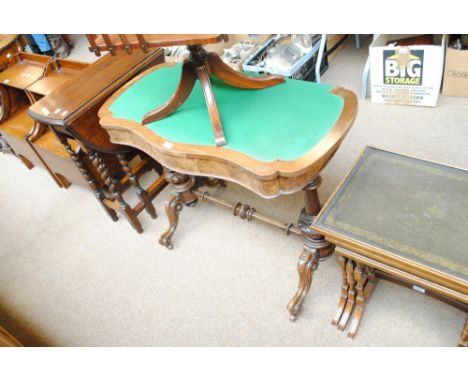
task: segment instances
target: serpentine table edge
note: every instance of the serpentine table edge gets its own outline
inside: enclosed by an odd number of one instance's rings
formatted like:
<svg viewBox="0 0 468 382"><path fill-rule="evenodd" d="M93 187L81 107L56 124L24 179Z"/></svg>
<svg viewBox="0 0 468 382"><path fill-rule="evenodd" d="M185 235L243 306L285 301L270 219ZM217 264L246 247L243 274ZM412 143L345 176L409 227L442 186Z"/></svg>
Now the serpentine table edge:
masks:
<svg viewBox="0 0 468 382"><path fill-rule="evenodd" d="M174 171L188 175L218 178L234 182L265 198L273 198L282 194L288 194L296 192L304 188L323 168L334 154L351 127L356 117L357 111L357 97L353 92L341 87L335 87L331 90L332 94L342 97L344 104L340 115L335 124L321 141L304 155L294 160L276 160L269 162L260 161L245 154L228 148L220 147L169 142L155 133L149 128L137 122L124 119L115 118L110 110L112 103L127 89L142 78L152 72L161 68L174 66L174 63L162 63L140 74L121 88L106 101L99 111L100 123L108 132L113 143L123 144L135 147L145 152L166 167Z"/></svg>

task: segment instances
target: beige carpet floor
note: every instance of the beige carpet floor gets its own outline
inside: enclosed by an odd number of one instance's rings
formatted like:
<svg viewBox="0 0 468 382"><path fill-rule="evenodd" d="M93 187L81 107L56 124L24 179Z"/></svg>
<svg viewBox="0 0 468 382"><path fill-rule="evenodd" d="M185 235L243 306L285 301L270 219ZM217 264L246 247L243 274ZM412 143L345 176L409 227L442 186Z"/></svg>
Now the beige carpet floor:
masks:
<svg viewBox="0 0 468 382"><path fill-rule="evenodd" d="M44 169L38 168L29 171L12 155L0 155L0 323L26 345L77 346L340 346L453 346L457 342L466 314L427 296L384 281L379 284L370 302L356 338L352 340L330 324L339 297L340 273L334 257L320 264L301 314L296 323L289 322L286 305L297 288L296 262L301 249L300 240L254 222L246 223L213 206L200 203L196 207L183 209L180 225L174 237L175 250L169 251L157 244L157 238L167 225L162 206L169 193L167 189L154 201L160 216L155 221L144 214L140 215L145 231L141 236L134 232L123 218L114 223L105 215L89 190L74 185L67 190L58 189ZM468 102L466 98L441 97L436 108L374 105L368 100L360 100L358 117L353 128L340 149L323 173L322 200L326 200L366 144L461 167L468 168ZM215 191L231 201L248 202L259 210L289 221L295 221L302 206L301 195L284 196L270 201L264 200L232 183L227 189ZM341 85L360 93L360 78L368 49L356 50L351 40L323 76L323 82Z"/></svg>

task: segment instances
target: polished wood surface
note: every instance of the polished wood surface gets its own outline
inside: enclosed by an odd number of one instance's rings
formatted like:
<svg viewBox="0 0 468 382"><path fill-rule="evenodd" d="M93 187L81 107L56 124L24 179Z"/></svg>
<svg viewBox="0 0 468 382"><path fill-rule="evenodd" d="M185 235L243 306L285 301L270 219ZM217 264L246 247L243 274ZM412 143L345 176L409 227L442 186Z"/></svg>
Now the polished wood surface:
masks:
<svg viewBox="0 0 468 382"><path fill-rule="evenodd" d="M12 64L13 60L13 56L17 53L23 51L23 44L19 40L19 36L14 34L0 34L0 72L8 67Z"/></svg>
<svg viewBox="0 0 468 382"><path fill-rule="evenodd" d="M0 74L2 93L6 91L8 100L6 103L8 118L2 118L0 130L11 147L14 154L30 169L35 165L43 166L49 173L58 186L68 188L71 181L86 184L79 172L71 162L67 153L60 143L50 131L47 126L36 122L27 115L28 107L46 94L51 92L57 87L73 78L86 64L63 60L57 60L52 57L25 53L18 53L13 56L11 65Z"/></svg>
<svg viewBox="0 0 468 382"><path fill-rule="evenodd" d="M67 133L93 149L103 152L116 153L130 150L120 145L110 142L107 132L100 127L97 116L97 112L101 106L104 99L142 70L150 66L163 61L163 53L159 50L152 50L146 54L140 51L136 51L131 55L120 52L115 56L106 55L93 64L92 68L88 68L81 71L74 81L58 88L52 93L33 105L28 112L32 118L44 124L63 128Z"/></svg>
<svg viewBox="0 0 468 382"><path fill-rule="evenodd" d="M38 80L44 75L46 66L53 58L46 56L21 52L13 56L13 60L14 64L7 69L0 73L0 83L5 85L11 87L23 90Z"/></svg>

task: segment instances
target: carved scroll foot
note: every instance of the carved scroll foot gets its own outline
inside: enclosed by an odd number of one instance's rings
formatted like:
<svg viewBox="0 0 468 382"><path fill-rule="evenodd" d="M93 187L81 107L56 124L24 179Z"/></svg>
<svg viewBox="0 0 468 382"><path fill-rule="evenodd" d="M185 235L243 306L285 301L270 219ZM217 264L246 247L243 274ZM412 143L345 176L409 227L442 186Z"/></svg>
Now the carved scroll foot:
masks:
<svg viewBox="0 0 468 382"><path fill-rule="evenodd" d="M159 243L164 246L171 250L173 249L173 245L171 240L179 221L179 216L180 212L183 208L184 203L180 199L177 195L174 195L166 202L165 207L166 214L169 221L169 228L160 236Z"/></svg>
<svg viewBox="0 0 468 382"><path fill-rule="evenodd" d="M468 317L465 324L465 325L459 340L458 346L461 347L468 347Z"/></svg>
<svg viewBox="0 0 468 382"><path fill-rule="evenodd" d="M291 300L288 305L288 309L290 316L290 321L295 321L299 312L300 312L303 302L310 288L313 276L313 273L316 269L318 265L319 259L319 255L317 249L311 250L305 249L300 256L297 266L297 270L299 275L299 284L297 292Z"/></svg>
<svg viewBox="0 0 468 382"><path fill-rule="evenodd" d="M326 241L324 237L318 234L310 227L314 218L320 210L320 204L317 189L321 182L321 176L316 176L304 189L304 194L305 206L301 213L298 222L298 227L301 229L304 240L304 249L300 257L298 265L299 279L299 286L298 290L288 305L288 309L291 321L295 320L301 308L303 302L310 288L312 278L312 274L318 266L320 260L329 256L334 250L335 246Z"/></svg>

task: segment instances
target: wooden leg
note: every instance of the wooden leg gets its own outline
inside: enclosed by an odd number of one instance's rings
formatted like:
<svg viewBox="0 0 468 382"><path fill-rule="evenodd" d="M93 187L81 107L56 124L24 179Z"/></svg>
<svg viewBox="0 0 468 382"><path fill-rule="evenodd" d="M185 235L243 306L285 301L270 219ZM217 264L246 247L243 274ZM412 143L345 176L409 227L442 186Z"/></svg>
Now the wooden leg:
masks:
<svg viewBox="0 0 468 382"><path fill-rule="evenodd" d="M290 316L290 321L295 321L302 307L303 302L310 288L314 272L318 266L319 258L318 252L316 249L312 250L305 249L300 256L297 266L297 270L299 275L299 284L297 292L291 300L288 305L288 309Z"/></svg>
<svg viewBox="0 0 468 382"><path fill-rule="evenodd" d="M209 114L212 125L216 146L222 146L226 144L226 140L223 129L218 109L213 91L209 74L207 67L204 65L196 66L197 75L200 81L208 109Z"/></svg>
<svg viewBox="0 0 468 382"><path fill-rule="evenodd" d="M347 274L346 270L347 258L343 256L338 256L338 263L340 267L342 274L342 283L340 300L336 311L332 321L332 325L337 325L342 315L346 305L349 287L347 279Z"/></svg>
<svg viewBox="0 0 468 382"><path fill-rule="evenodd" d="M67 152L70 156L73 162L83 176L86 180L88 184L93 191L96 198L101 206L107 214L113 221L117 221L118 219L116 212L110 208L104 203L105 197L103 190L99 187L96 181L80 157L79 153L74 151L71 146L68 142L67 137L61 134L56 134L59 140L62 144Z"/></svg>
<svg viewBox="0 0 468 382"><path fill-rule="evenodd" d="M334 246L326 241L323 236L319 235L310 228L313 219L320 209L320 205L318 197L317 189L321 182L321 178L318 176L304 188L305 207L302 211L299 219L298 226L302 230L304 241L304 249L299 259L297 267L299 275L299 284L297 292L288 304L288 309L291 321L295 321L301 309L304 300L310 288L314 271L317 269L320 259L327 257L334 251Z"/></svg>
<svg viewBox="0 0 468 382"><path fill-rule="evenodd" d="M176 228L177 228L179 220L179 215L182 209L184 204L177 195L173 195L165 204L165 210L167 217L169 221L169 228L161 235L159 239L159 243L164 246L171 250L174 248L171 240Z"/></svg>
<svg viewBox="0 0 468 382"><path fill-rule="evenodd" d="M188 62L183 63L181 79L177 89L170 99L166 103L152 111L146 113L141 124L147 124L162 119L176 111L187 99L191 93L196 81L196 78L192 64Z"/></svg>
<svg viewBox="0 0 468 382"><path fill-rule="evenodd" d="M55 176L58 180L61 185L66 189L67 189L71 186L71 182L64 176L58 173L54 173Z"/></svg>
<svg viewBox="0 0 468 382"><path fill-rule="evenodd" d="M458 346L461 347L468 347L468 317L465 323L465 325L459 340Z"/></svg>
<svg viewBox="0 0 468 382"><path fill-rule="evenodd" d="M379 279L375 275L374 270L368 267L364 268L361 264L357 263L354 271L354 275L356 282L356 291L357 295L356 302L356 306L354 312L353 317L348 334L348 337L353 338L355 336L363 315L365 306L367 302L370 298L373 291Z"/></svg>
<svg viewBox="0 0 468 382"><path fill-rule="evenodd" d="M165 203L165 210L169 223L169 228L160 236L159 243L169 249L173 249L172 237L178 225L179 219L179 215L184 205L192 206L197 202L198 197L192 193L192 189L195 185L196 181L194 177L181 174L170 171L165 172L166 181L170 182L174 192L172 197Z"/></svg>
<svg viewBox="0 0 468 382"><path fill-rule="evenodd" d="M228 64L224 63L220 57L215 53L208 53L207 59L210 73L220 79L224 82L234 87L249 89L262 89L277 85L285 82L284 78L280 76L274 76L270 75L255 77L245 75L231 68Z"/></svg>
<svg viewBox="0 0 468 382"><path fill-rule="evenodd" d="M348 334L348 337L354 338L363 315L364 306L365 302L364 293L364 286L366 279L363 273L363 267L360 263L356 263L356 266L354 270L354 275L356 282L356 305Z"/></svg>
<svg viewBox="0 0 468 382"><path fill-rule="evenodd" d="M120 212L124 215L132 227L139 233L143 233L143 229L139 220L135 212L126 202L123 197L119 189L118 185L118 181L111 176L108 169L106 165L102 159L100 154L96 151L90 151L90 159L108 188L119 207Z"/></svg>
<svg viewBox="0 0 468 382"><path fill-rule="evenodd" d="M23 155L19 154L16 156L24 163L26 167L30 170L34 167L34 164L25 157Z"/></svg>
<svg viewBox="0 0 468 382"><path fill-rule="evenodd" d="M348 285L348 291L347 302L343 313L337 327L340 330L344 330L347 324L354 306L356 290L355 292L354 266L354 261L348 259L346 266L347 279Z"/></svg>
<svg viewBox="0 0 468 382"><path fill-rule="evenodd" d="M120 163L124 171L128 177L132 185L135 187L137 195L139 199L143 204L145 209L150 216L154 219L157 217L156 211L147 191L141 187L140 183L139 183L137 175L133 173L129 167L127 158L126 158L125 154L118 154L117 156Z"/></svg>

